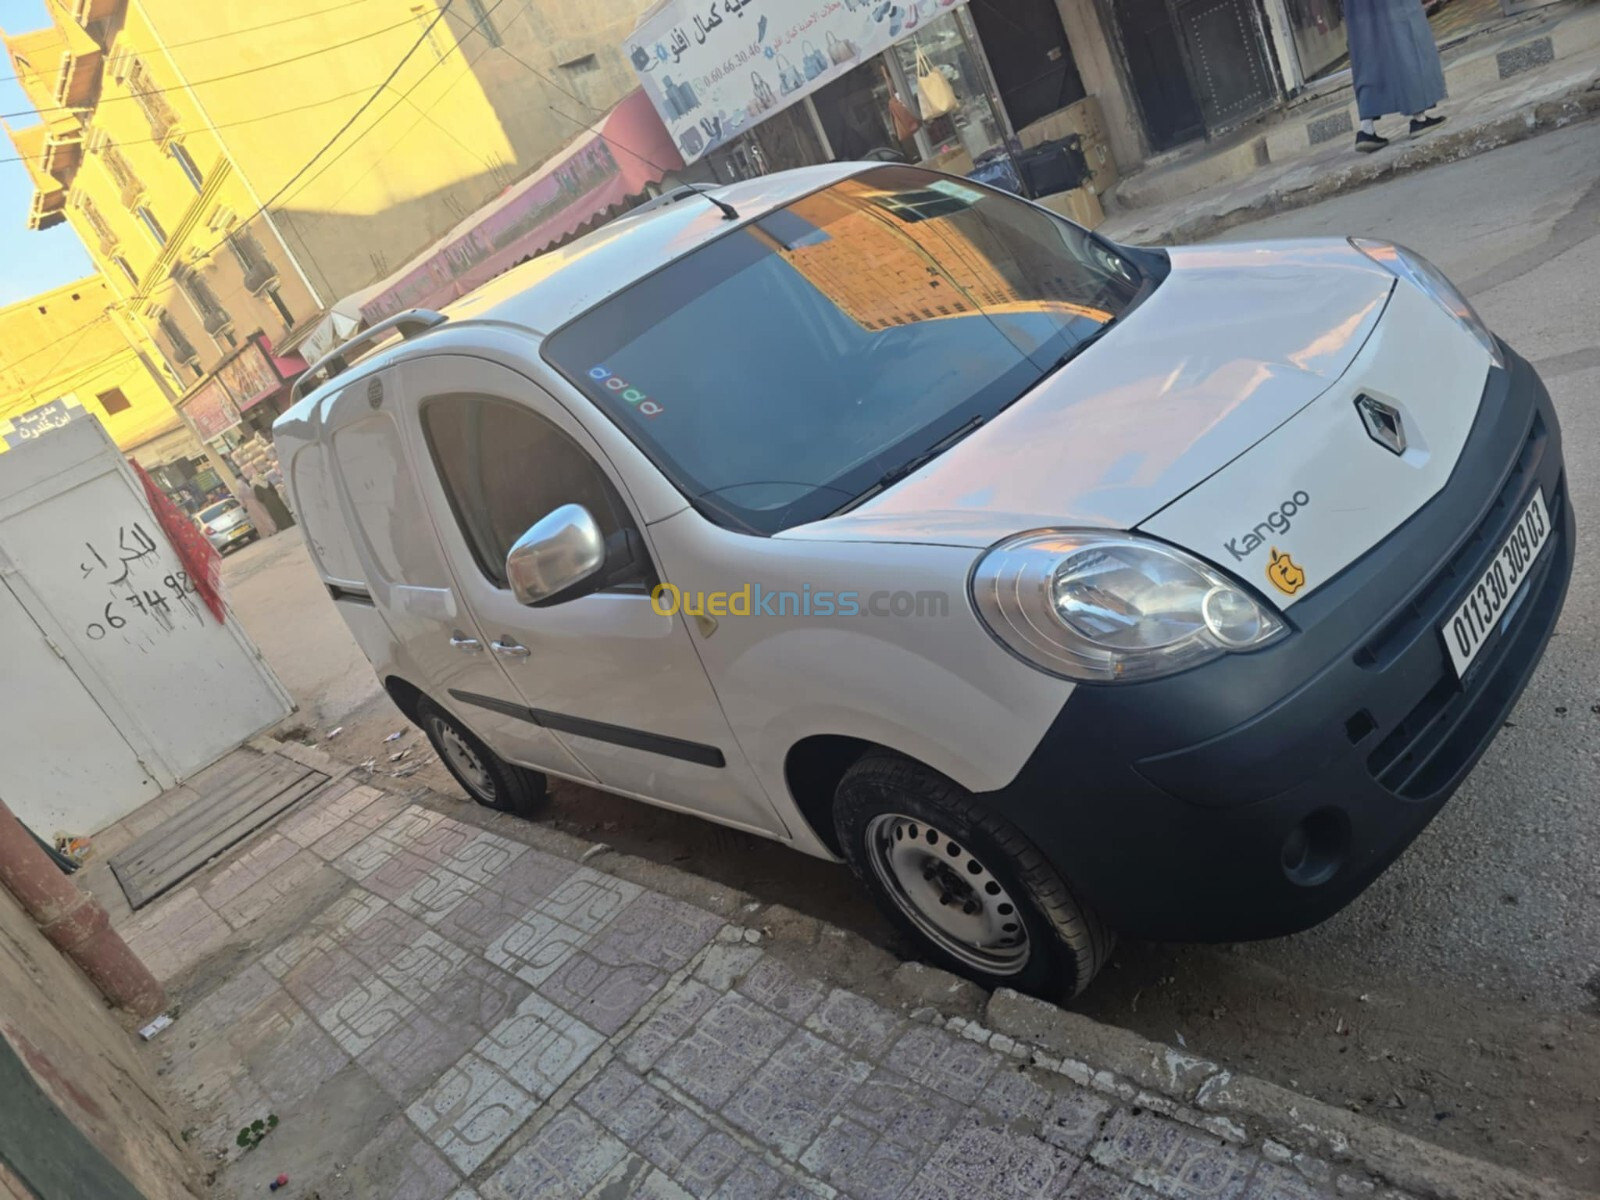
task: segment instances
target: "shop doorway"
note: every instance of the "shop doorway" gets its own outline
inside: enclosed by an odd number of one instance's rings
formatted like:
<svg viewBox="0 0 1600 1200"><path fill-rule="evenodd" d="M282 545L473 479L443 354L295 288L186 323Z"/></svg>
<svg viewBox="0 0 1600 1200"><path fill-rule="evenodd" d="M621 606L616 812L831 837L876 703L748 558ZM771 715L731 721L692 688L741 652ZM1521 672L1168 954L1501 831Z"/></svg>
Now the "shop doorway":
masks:
<svg viewBox="0 0 1600 1200"><path fill-rule="evenodd" d="M1055 0L972 0L969 10L1012 127L1018 130L1085 97L1086 93L1074 61Z"/></svg>
<svg viewBox="0 0 1600 1200"><path fill-rule="evenodd" d="M1177 30L1165 0L1118 0L1115 7L1128 73L1143 119L1152 151L1161 152L1204 135L1205 126L1200 107L1190 83Z"/></svg>
<svg viewBox="0 0 1600 1200"><path fill-rule="evenodd" d="M1278 93L1256 0L1115 0L1114 5L1130 82L1137 97L1152 150L1158 153L1204 135L1224 132L1274 102Z"/></svg>
<svg viewBox="0 0 1600 1200"><path fill-rule="evenodd" d="M1187 54L1191 79L1208 132L1214 134L1237 123L1272 103L1277 96L1273 72L1267 56L1264 32L1255 0L1168 0Z"/></svg>

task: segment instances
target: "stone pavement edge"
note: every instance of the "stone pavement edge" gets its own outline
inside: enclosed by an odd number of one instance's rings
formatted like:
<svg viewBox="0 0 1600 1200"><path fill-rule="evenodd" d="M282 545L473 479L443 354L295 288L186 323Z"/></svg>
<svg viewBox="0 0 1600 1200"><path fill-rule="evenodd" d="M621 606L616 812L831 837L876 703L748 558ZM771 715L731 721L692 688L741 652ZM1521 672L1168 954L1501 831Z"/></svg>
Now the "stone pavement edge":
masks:
<svg viewBox="0 0 1600 1200"><path fill-rule="evenodd" d="M1477 1200L1576 1196L1575 1192L1439 1149L1365 1119L1023 995L982 990L935 969L904 963L855 935L701 879L429 792L399 796L345 775L173 892L118 925L180 1003L176 1023L143 1049L183 1103L218 1197L254 1196L284 1172L291 1196L396 1200L516 1200L567 1197L745 1200L800 1197L929 1200L1059 1196L1076 1200L1329 1200L1343 1196ZM241 1128L278 1118L253 1150L237 1144ZM326 756L302 746L259 745L326 768Z"/></svg>

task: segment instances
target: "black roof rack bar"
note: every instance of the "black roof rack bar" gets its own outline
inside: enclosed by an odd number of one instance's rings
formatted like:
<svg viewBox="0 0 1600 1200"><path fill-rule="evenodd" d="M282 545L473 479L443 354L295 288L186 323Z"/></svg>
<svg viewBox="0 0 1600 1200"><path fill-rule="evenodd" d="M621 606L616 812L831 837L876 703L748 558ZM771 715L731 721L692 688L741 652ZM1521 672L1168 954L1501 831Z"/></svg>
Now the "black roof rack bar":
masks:
<svg viewBox="0 0 1600 1200"><path fill-rule="evenodd" d="M418 308L401 313L386 319L346 341L310 366L296 381L291 391L291 401L298 401L315 388L323 374L329 381L349 369L351 355L393 332L398 332L403 339L409 339L426 332L447 320L445 315L436 311Z"/></svg>

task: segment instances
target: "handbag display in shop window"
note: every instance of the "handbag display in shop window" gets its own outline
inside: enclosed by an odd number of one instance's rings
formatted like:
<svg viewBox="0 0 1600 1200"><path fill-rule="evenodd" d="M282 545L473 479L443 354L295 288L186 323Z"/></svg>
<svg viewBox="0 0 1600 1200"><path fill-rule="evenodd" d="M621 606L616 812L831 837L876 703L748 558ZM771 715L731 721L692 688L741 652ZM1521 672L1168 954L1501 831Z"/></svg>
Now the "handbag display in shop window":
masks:
<svg viewBox="0 0 1600 1200"><path fill-rule="evenodd" d="M938 67L934 66L919 47L916 52L917 90L921 116L924 121L953 113L959 106L959 102L948 79Z"/></svg>

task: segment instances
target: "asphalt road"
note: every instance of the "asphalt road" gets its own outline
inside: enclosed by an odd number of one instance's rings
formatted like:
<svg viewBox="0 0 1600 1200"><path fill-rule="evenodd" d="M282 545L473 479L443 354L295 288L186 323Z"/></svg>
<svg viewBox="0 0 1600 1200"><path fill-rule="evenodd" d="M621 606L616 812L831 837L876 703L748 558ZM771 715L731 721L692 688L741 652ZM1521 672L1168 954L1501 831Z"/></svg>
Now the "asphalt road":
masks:
<svg viewBox="0 0 1600 1200"><path fill-rule="evenodd" d="M1600 121L1414 175L1234 231L1229 240L1353 233L1393 238L1428 255L1464 287L1488 322L1538 366L1556 399L1565 430L1569 486L1581 533L1577 566L1558 634L1514 715L1472 777L1417 843L1361 898L1325 925L1297 937L1230 948L1125 943L1080 1006L1084 1011L1465 1150L1583 1186L1600 1187L1600 689L1600 557L1594 549L1600 501ZM311 738L345 726L327 750L392 771L383 736L401 726L311 572L296 532L241 551L226 566L235 608L300 704ZM564 784L541 820L834 921L901 949L843 868L676 814ZM454 790L436 762L390 784Z"/></svg>

